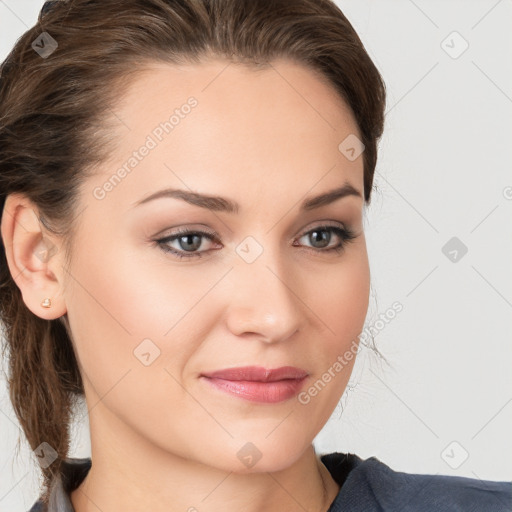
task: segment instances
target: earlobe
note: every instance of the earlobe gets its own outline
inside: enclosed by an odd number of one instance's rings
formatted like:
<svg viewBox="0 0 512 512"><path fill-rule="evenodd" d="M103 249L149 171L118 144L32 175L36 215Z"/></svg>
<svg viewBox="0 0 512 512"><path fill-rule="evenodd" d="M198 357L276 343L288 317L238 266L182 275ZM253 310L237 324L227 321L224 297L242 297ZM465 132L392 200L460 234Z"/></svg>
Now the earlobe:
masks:
<svg viewBox="0 0 512 512"><path fill-rule="evenodd" d="M1 234L5 249L8 266L12 277L20 290L26 306L36 315L45 319L55 319L65 314L67 310L61 296L62 286L62 275L58 256L58 248L48 237L38 217L36 208L26 197L20 194L11 194L6 198L1 225Z"/></svg>

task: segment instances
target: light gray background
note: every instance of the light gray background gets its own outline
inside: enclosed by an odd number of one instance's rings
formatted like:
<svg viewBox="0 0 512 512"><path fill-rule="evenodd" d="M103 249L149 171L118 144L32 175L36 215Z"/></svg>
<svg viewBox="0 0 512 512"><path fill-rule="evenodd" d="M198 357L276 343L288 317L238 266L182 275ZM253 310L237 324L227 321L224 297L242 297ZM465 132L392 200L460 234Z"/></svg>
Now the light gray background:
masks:
<svg viewBox="0 0 512 512"><path fill-rule="evenodd" d="M512 354L511 331L512 293L512 180L510 147L512 139L512 0L338 0L384 77L388 91L386 131L381 143L373 199L365 222L372 277L372 298L366 324L371 325L398 300L404 309L377 334L375 342L393 367L382 366L366 349L359 354L350 385L335 413L315 440L317 452L347 451L365 458L374 455L394 469L408 472L456 475L495 480L512 480ZM23 438L19 463L13 454L20 431L8 398L4 382L0 381L0 511L27 511L37 497L39 478L34 457ZM4 59L15 40L35 22L42 1L0 0L0 60ZM90 456L87 427L77 426L73 446L73 456ZM468 248L468 252L454 263L441 250L455 236ZM468 49L455 59L466 40Z"/></svg>

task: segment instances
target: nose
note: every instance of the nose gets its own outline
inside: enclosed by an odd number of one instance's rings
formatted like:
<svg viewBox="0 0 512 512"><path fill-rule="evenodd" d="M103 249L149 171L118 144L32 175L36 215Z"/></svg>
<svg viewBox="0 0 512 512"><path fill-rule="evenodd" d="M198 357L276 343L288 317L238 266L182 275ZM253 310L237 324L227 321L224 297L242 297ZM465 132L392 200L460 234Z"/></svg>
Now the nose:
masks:
<svg viewBox="0 0 512 512"><path fill-rule="evenodd" d="M296 332L302 330L307 320L307 308L302 293L300 281L292 274L293 270L288 264L286 269L278 255L271 255L269 251L265 251L255 262L249 263L242 260L235 261L235 267L229 274L230 283L226 322L228 329L236 336L251 335L267 343L273 343L286 340Z"/></svg>

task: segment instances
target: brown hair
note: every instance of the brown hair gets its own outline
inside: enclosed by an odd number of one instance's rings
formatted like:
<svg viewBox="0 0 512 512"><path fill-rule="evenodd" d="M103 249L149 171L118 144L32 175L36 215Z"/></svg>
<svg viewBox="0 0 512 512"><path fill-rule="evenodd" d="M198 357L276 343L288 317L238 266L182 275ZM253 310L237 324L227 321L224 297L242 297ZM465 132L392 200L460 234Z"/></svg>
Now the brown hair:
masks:
<svg viewBox="0 0 512 512"><path fill-rule="evenodd" d="M377 157L377 143L383 131L385 100L384 82L352 26L337 6L329 0L142 0L60 0L46 4L36 23L19 38L0 69L0 213L9 194L22 193L36 205L43 227L62 238L66 257L69 262L78 213L75 206L80 185L87 179L89 171L106 159L113 147L108 115L132 77L148 62L199 63L210 55L234 62L263 67L280 56L291 59L315 70L332 85L353 111L365 149L363 153L365 202L369 203ZM23 302L21 293L9 271L3 241L0 250L0 317L4 325L9 364L8 387L14 410L32 449L47 441L59 457L43 471L45 489L41 497L47 503L50 488L70 447L69 427L75 402L84 393L66 315L55 320L45 320L33 314ZM31 44L45 31L57 42L57 49L43 58Z"/></svg>

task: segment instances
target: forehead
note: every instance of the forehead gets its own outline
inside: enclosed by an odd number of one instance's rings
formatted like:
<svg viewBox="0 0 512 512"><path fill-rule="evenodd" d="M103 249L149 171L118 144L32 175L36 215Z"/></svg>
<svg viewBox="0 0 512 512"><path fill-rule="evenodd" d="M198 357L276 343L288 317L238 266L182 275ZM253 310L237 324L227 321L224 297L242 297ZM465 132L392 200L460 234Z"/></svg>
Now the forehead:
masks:
<svg viewBox="0 0 512 512"><path fill-rule="evenodd" d="M198 64L185 64L177 65L160 62L148 62L137 74L118 104L118 108L127 115L139 106L152 106L163 98L179 100L182 95L202 96L210 108L216 105L220 108L230 105L239 105L247 101L264 103L272 106L277 100L285 102L284 106L313 111L328 123L337 120L331 111L334 103L346 115L351 115L350 110L323 74L302 64L286 59L278 59L264 66L256 66L232 62L221 59L210 59Z"/></svg>
<svg viewBox="0 0 512 512"><path fill-rule="evenodd" d="M100 184L117 168L127 163L144 146L152 146L137 162L113 192L119 201L129 201L128 205L161 187L179 185L201 192L225 194L227 187L232 195L243 190L240 186L244 182L251 197L258 190L273 187L281 191L308 189L321 179L328 181L325 186L338 185L347 180L362 191L363 175L362 157L350 162L338 149L339 144L350 134L359 135L359 129L350 109L330 84L316 72L299 64L284 59L275 61L267 68L256 68L220 60L210 60L200 64L174 65L156 62L145 67L136 77L119 100L112 112L116 119L115 149L106 171L99 179Z"/></svg>

